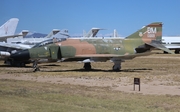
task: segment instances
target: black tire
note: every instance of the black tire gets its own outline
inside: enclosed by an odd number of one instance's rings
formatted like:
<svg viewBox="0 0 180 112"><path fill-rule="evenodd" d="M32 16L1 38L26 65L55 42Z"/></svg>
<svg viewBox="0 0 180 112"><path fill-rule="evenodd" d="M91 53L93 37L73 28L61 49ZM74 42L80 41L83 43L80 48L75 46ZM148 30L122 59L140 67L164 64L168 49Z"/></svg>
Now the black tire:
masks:
<svg viewBox="0 0 180 112"><path fill-rule="evenodd" d="M91 63L84 63L84 69L88 71L91 70Z"/></svg>

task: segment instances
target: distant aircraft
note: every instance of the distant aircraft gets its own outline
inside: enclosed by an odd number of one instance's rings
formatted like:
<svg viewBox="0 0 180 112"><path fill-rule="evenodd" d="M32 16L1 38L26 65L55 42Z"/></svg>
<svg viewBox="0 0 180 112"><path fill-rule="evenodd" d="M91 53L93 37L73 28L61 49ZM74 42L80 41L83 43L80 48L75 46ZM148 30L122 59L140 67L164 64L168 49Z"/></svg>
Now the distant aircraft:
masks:
<svg viewBox="0 0 180 112"><path fill-rule="evenodd" d="M0 59L1 59L5 57L10 56L10 55L9 51L13 51L18 49L22 50L20 49L25 49L30 48L26 46L22 46L11 44L6 43L8 38L16 37L21 36L25 36L28 32L28 30L21 30L23 31L18 34L14 34L19 20L18 18L12 18L9 20L0 27Z"/></svg>
<svg viewBox="0 0 180 112"><path fill-rule="evenodd" d="M91 28L91 29L88 33L87 35L84 30L83 37L99 37L97 36L96 36L99 31L100 30L104 30L106 29L98 28ZM115 37L121 38L123 37L119 37L118 33L117 32L115 28L112 36L112 37L117 38ZM105 38L106 38L106 37L105 36Z"/></svg>
<svg viewBox="0 0 180 112"><path fill-rule="evenodd" d="M101 28L91 28L89 32L87 34L84 30L83 33L83 37L90 37L88 38L92 37L95 37L99 30L105 30Z"/></svg>
<svg viewBox="0 0 180 112"><path fill-rule="evenodd" d="M39 38L33 38L35 37L29 38L24 38L20 37L14 38L8 38L7 41L9 43L15 44L19 44L30 45L31 47L40 42L47 40L51 38L53 38L53 36L59 32L61 31L58 29L53 29L47 36Z"/></svg>
<svg viewBox="0 0 180 112"><path fill-rule="evenodd" d="M174 50L175 55L176 54L179 54L180 52L180 37L176 36L163 36L162 39L162 44L168 48L168 49L173 50ZM163 52L166 53L168 52Z"/></svg>
<svg viewBox="0 0 180 112"><path fill-rule="evenodd" d="M134 33L124 39L118 38L68 38L65 40L57 43L44 46L36 48L32 48L27 50L19 51L15 53L10 56L9 61L12 63L21 62L25 62L28 60L34 61L35 63L40 59L52 59L57 60L61 59L63 61L80 61L84 62L84 69L87 70L91 70L91 62L104 61L110 60L114 63L113 70L120 70L121 68L121 62L123 62L128 59L132 59L139 56L143 56L152 54L151 50L154 48L160 49L167 52L172 53L174 53L161 44L162 34L162 23L160 22L156 22L150 24L146 26Z"/></svg>
<svg viewBox="0 0 180 112"><path fill-rule="evenodd" d="M19 21L19 19L17 18L12 18L10 19L5 23L1 26L0 27L0 41L6 41L6 39L12 37L25 36L27 33L27 31L23 30L21 33L17 34L15 34L16 28Z"/></svg>

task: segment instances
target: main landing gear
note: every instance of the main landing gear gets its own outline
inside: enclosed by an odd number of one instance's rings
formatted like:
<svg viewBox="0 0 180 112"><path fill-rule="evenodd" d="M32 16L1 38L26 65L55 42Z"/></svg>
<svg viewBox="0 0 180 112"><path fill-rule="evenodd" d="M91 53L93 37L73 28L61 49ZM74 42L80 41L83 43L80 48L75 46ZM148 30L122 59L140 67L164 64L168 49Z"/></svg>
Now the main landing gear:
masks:
<svg viewBox="0 0 180 112"><path fill-rule="evenodd" d="M179 54L180 52L179 48L178 50L177 48L174 52L175 54Z"/></svg>
<svg viewBox="0 0 180 112"><path fill-rule="evenodd" d="M120 71L121 67L121 62L123 61L120 60L116 61L118 60L114 61L113 60L114 64L112 68L113 71ZM89 62L85 63L84 62L84 67L83 68L87 71L88 71L92 70L91 65L91 63Z"/></svg>
<svg viewBox="0 0 180 112"><path fill-rule="evenodd" d="M89 61L88 63L84 63L84 69L88 71L92 69L91 67L91 63Z"/></svg>
<svg viewBox="0 0 180 112"><path fill-rule="evenodd" d="M113 61L114 63L113 68L112 66L113 71L120 71L121 67L121 61L120 60L118 61Z"/></svg>
<svg viewBox="0 0 180 112"><path fill-rule="evenodd" d="M33 63L33 72L40 71L39 67L38 66L38 61L36 59Z"/></svg>

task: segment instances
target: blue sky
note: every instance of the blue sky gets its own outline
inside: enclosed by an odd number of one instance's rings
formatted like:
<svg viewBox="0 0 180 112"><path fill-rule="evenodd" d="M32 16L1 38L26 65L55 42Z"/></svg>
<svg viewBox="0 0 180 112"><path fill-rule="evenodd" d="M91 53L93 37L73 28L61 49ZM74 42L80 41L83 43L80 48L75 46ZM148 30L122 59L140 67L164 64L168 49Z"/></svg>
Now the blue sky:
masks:
<svg viewBox="0 0 180 112"><path fill-rule="evenodd" d="M163 22L163 35L175 36L180 34L180 0L0 0L0 16L1 14L0 22L0 26L9 19L14 17L19 18L19 23L16 32L19 32L24 29L28 30L32 32L38 32L48 34L53 28L60 29L68 29L70 35L82 35L83 30L88 31L93 27L104 28L108 30L103 30L99 32L99 35L107 35L112 33L115 28L120 36L127 36L139 29L143 26L153 22Z"/></svg>

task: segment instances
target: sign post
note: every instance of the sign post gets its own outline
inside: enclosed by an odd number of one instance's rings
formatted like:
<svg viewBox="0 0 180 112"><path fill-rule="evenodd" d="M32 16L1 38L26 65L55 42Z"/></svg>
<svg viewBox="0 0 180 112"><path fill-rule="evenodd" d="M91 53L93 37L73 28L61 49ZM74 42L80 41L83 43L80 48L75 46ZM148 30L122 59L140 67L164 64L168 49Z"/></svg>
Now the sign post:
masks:
<svg viewBox="0 0 180 112"><path fill-rule="evenodd" d="M140 90L140 78L134 78L134 92L135 90L135 85L139 85L139 92Z"/></svg>

